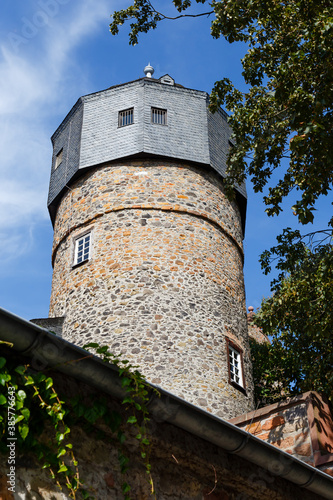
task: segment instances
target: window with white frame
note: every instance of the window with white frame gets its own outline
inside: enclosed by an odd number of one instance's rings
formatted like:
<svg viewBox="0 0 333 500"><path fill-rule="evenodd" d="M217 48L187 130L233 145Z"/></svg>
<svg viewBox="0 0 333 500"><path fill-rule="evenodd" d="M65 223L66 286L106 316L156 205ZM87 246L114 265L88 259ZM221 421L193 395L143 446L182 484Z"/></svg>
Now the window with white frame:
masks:
<svg viewBox="0 0 333 500"><path fill-rule="evenodd" d="M74 264L72 265L76 265L86 261L90 259L91 255L91 232L89 232L75 240L74 259Z"/></svg>
<svg viewBox="0 0 333 500"><path fill-rule="evenodd" d="M229 376L230 382L232 382L243 388L246 386L244 384L243 371L242 352L232 343L228 339L228 354L229 372Z"/></svg>
<svg viewBox="0 0 333 500"><path fill-rule="evenodd" d="M63 159L63 149L62 149L56 154L55 165L55 169L58 168L61 163L62 163Z"/></svg>
<svg viewBox="0 0 333 500"><path fill-rule="evenodd" d="M167 110L165 109L156 108L152 107L151 110L151 122L154 124L167 125Z"/></svg>
<svg viewBox="0 0 333 500"><path fill-rule="evenodd" d="M128 108L128 109L120 111L119 110L118 119L118 125L119 127L123 127L128 125L133 124L134 120L134 108Z"/></svg>

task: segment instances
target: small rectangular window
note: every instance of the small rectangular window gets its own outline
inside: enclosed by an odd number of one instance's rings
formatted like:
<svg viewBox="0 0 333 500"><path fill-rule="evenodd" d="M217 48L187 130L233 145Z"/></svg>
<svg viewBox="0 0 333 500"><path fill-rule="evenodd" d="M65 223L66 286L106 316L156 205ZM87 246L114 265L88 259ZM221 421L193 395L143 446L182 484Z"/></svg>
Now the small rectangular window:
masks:
<svg viewBox="0 0 333 500"><path fill-rule="evenodd" d="M63 149L62 149L57 153L55 163L55 169L59 167L59 166L62 162L63 156Z"/></svg>
<svg viewBox="0 0 333 500"><path fill-rule="evenodd" d="M123 110L119 112L118 119L118 125L119 127L123 127L128 125L133 124L134 112L134 108L128 108L130 109Z"/></svg>
<svg viewBox="0 0 333 500"><path fill-rule="evenodd" d="M234 383L243 388L245 388L243 373L243 368L242 351L237 349L237 347L227 339L229 372L229 382Z"/></svg>
<svg viewBox="0 0 333 500"><path fill-rule="evenodd" d="M90 259L91 255L91 233L88 233L83 236L78 238L75 240L74 259L74 265L76 265L86 261Z"/></svg>
<svg viewBox="0 0 333 500"><path fill-rule="evenodd" d="M151 122L154 124L167 125L167 111L166 109L154 108L152 106L151 111Z"/></svg>

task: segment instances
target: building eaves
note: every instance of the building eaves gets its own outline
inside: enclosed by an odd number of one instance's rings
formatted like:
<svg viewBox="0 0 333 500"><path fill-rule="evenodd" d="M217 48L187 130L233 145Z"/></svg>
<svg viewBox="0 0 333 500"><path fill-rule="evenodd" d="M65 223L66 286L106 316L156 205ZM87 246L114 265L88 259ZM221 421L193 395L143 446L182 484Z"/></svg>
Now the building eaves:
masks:
<svg viewBox="0 0 333 500"><path fill-rule="evenodd" d="M150 384L152 390L148 408L153 417L158 421L165 421L197 436L232 454L236 454L249 462L269 470L273 474L283 478L324 498L333 499L333 478L296 458L246 432L232 424L205 411L171 394L159 387ZM118 373L118 369L113 365L104 363L101 359L94 356L87 357L87 352L80 348L56 336L47 330L40 327L0 308L0 339L13 344L13 349L21 354L30 358L31 367L37 369L54 369L107 393L114 398L121 399L125 396ZM156 396L155 388L159 391L160 397Z"/></svg>
<svg viewBox="0 0 333 500"><path fill-rule="evenodd" d="M177 92L182 91L186 93L190 93L196 95L205 99L209 99L209 94L205 91L188 88L178 84L171 85L165 84L158 80L153 78L144 77L139 79L115 85L99 91L84 95L80 98L85 101L101 95L124 87L136 85L156 85L164 87L168 92L173 90Z"/></svg>

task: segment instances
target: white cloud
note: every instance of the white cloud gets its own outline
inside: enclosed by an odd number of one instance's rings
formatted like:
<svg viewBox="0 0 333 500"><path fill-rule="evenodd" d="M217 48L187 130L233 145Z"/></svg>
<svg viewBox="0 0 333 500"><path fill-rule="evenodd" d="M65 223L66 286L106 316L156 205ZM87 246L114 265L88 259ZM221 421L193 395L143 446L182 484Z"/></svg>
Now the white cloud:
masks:
<svg viewBox="0 0 333 500"><path fill-rule="evenodd" d="M55 115L62 111L66 112L73 103L72 96L68 96L66 83L70 75L80 79L80 66L74 55L77 48L98 30L106 28L112 5L105 0L91 0L83 2L76 0L69 2L62 0L39 0L37 10L18 21L21 25L14 35L9 34L0 49L0 97L0 111L2 118L0 125L0 232L2 241L6 241L6 247L1 256L3 262L26 250L32 240L32 228L35 223L48 217L46 203L51 157L51 146L49 136L53 133ZM47 4L56 8L43 17L41 13ZM27 27L29 23L32 27L29 32Z"/></svg>

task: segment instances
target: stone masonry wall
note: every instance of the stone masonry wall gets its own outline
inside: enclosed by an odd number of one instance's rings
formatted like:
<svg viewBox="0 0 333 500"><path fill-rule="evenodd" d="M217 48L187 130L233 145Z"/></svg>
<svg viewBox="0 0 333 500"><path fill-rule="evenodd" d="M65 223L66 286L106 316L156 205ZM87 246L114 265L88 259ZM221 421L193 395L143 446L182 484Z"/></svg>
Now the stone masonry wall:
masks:
<svg viewBox="0 0 333 500"><path fill-rule="evenodd" d="M53 254L54 268L50 316L65 316L63 337L79 345L93 341L109 345L114 352L123 352L131 362L139 365L141 370L149 381L225 419L253 409L251 371L249 354L243 276L242 230L238 207L225 198L221 181L210 171L174 163L134 162L120 163L92 170L73 184L61 201L56 218ZM238 389L229 383L226 336L243 350L246 391ZM75 238L92 230L93 247L91 260L77 267L72 267Z"/></svg>
<svg viewBox="0 0 333 500"><path fill-rule="evenodd" d="M120 472L116 441L110 430L100 421L89 427L89 431L78 425L71 426L70 441L73 445L73 452L78 463L79 477L94 500L124 500L121 486L125 480L131 487L130 496L131 500L149 500L154 498L160 500L293 500L301 498L305 500L322 500L322 497L295 485L283 477L277 477L269 464L266 470L224 450L196 436L165 422L157 421L152 417L149 426L151 476L154 484L155 495L151 495L151 489L145 469L140 456L140 449L134 436L138 432L126 426L122 428L126 436L122 452L129 458L128 471L124 476ZM62 492L52 479L47 469L42 470L34 456L17 454L15 468L15 494L8 490L8 465L6 456L1 455L0 466L0 500L70 500L66 485L62 483ZM95 389L73 379L48 372L48 376L52 376L57 392L62 394L64 400L78 395L86 405L90 399L100 396L107 397L109 412L116 411L124 415L126 421L125 407L104 394L98 394ZM52 433L44 430L43 434L49 439ZM77 495L77 500L82 499L82 495Z"/></svg>

